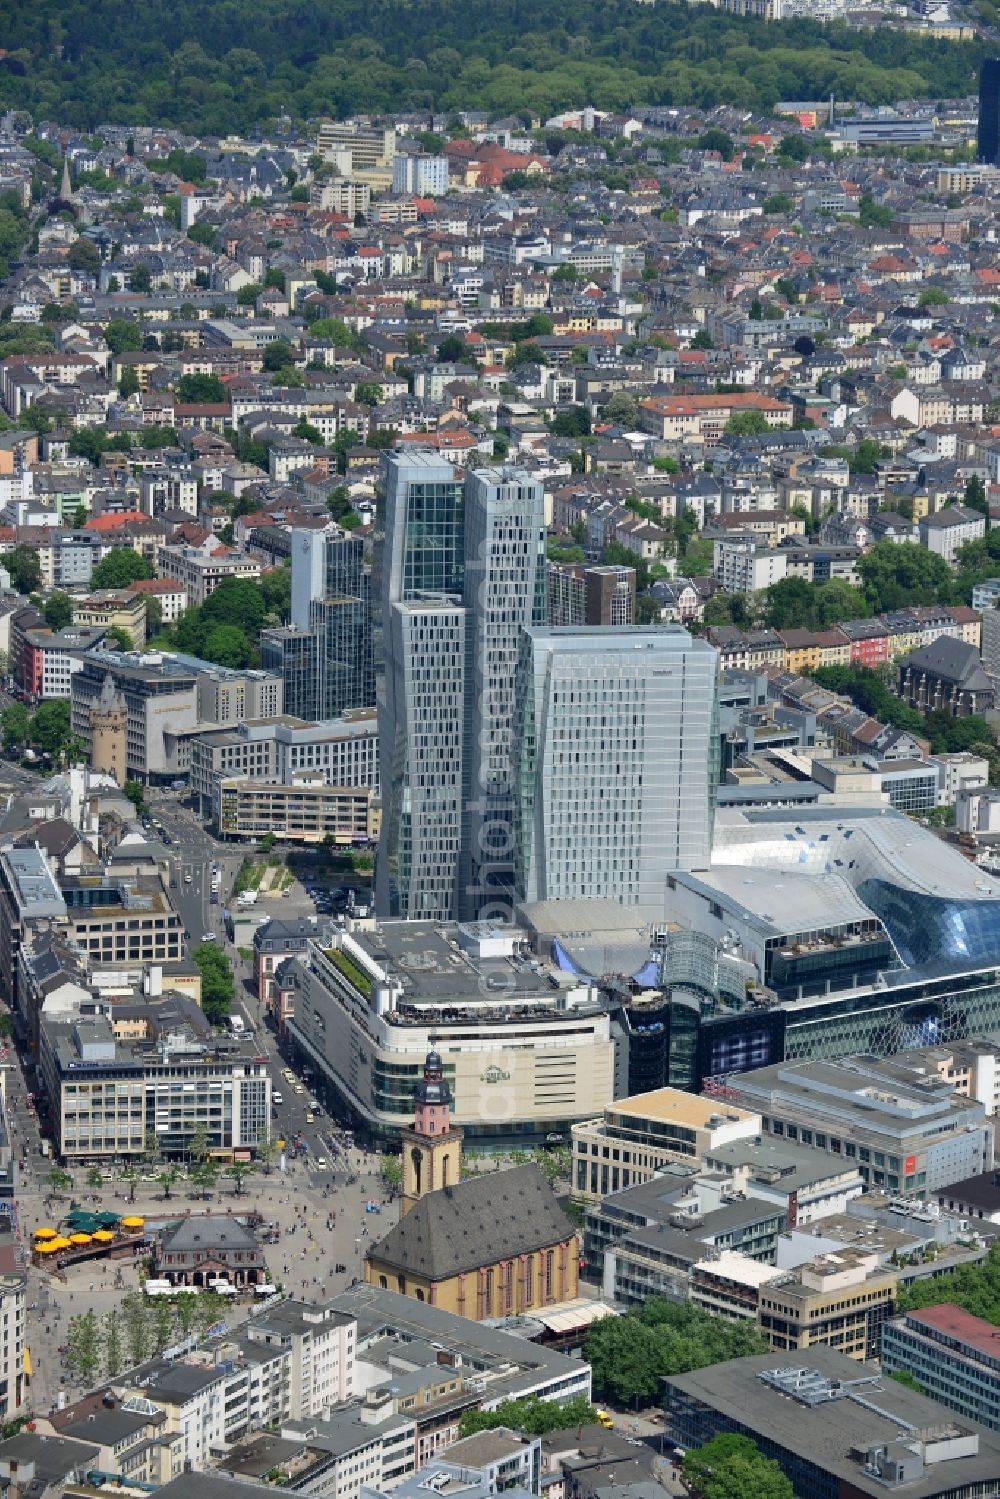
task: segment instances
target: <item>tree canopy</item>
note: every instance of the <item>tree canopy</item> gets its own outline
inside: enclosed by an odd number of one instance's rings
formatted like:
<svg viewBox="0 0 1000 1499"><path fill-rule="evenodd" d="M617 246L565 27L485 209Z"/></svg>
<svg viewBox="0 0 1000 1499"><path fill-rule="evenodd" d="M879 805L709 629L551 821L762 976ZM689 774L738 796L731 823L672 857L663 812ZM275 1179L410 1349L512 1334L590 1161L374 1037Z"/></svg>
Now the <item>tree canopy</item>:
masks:
<svg viewBox="0 0 1000 1499"><path fill-rule="evenodd" d="M235 990L234 978L229 961L221 947L215 943L201 943L191 955L201 973L202 981L201 1005L205 1015L215 1024L221 1023L229 1013Z"/></svg>
<svg viewBox="0 0 1000 1499"><path fill-rule="evenodd" d="M683 1475L695 1499L795 1499L792 1483L774 1460L765 1457L752 1439L735 1433L722 1433L699 1448L686 1454L683 1465Z"/></svg>
<svg viewBox="0 0 1000 1499"><path fill-rule="evenodd" d="M767 1351L767 1345L754 1323L728 1323L690 1304L677 1304L663 1297L654 1297L620 1317L607 1317L592 1325L586 1334L584 1353L592 1367L594 1390L624 1403L659 1398L662 1378L727 1360Z"/></svg>
<svg viewBox="0 0 1000 1499"><path fill-rule="evenodd" d="M787 577L765 589L765 623L775 629L808 629L821 631L841 620L864 617L868 612L864 594L839 578L820 583L810 583L801 578Z"/></svg>
<svg viewBox="0 0 1000 1499"><path fill-rule="evenodd" d="M434 0L413 0L402 26L393 0L340 0L336 6L292 7L287 0L264 0L255 8L252 49L239 7L181 2L168 10L144 0L123 7L108 0L40 0L33 6L11 7L6 22L7 65L0 74L0 102L90 130L103 121L171 125L199 134L224 134L289 112L299 117L362 112L480 109L496 114L535 109L543 116L585 101L610 111L649 104L769 110L778 99L836 96L880 103L911 97L952 98L972 93L985 44L940 42L887 27L866 30L796 18L778 25L672 4L612 10L597 0L470 0L461 6L442 7ZM202 170L195 154L177 151L163 163L191 181Z"/></svg>
<svg viewBox="0 0 1000 1499"><path fill-rule="evenodd" d="M594 1410L583 1396L578 1396L566 1403L529 1396L521 1399L506 1399L492 1410L472 1409L462 1414L459 1430L462 1437L481 1431L502 1427L536 1436L594 1421Z"/></svg>
<svg viewBox="0 0 1000 1499"><path fill-rule="evenodd" d="M897 1313L902 1313L944 1303L953 1303L966 1311L1000 1327L1000 1245L995 1244L985 1259L977 1263L960 1266L944 1274L933 1277L913 1279L899 1286L897 1292Z"/></svg>
<svg viewBox="0 0 1000 1499"><path fill-rule="evenodd" d="M857 569L861 577L866 598L871 611L877 613L890 612L910 605L949 601L954 579L952 572L944 558L915 543L896 543L882 540L858 560Z"/></svg>
<svg viewBox="0 0 1000 1499"><path fill-rule="evenodd" d="M91 577L91 588L96 589L124 589L135 581L151 579L156 574L153 566L147 558L129 547L119 546L110 551L93 569Z"/></svg>
<svg viewBox="0 0 1000 1499"><path fill-rule="evenodd" d="M17 593L26 595L38 588L41 578L41 567L38 552L25 544L20 544L0 557L0 561L9 573L12 586Z"/></svg>

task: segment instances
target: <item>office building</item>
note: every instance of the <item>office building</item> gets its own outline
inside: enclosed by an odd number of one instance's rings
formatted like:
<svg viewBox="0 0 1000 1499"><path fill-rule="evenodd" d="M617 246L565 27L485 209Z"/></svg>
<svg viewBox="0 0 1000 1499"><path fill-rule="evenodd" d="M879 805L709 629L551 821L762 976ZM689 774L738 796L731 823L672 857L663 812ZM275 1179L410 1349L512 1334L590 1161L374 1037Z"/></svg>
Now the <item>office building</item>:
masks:
<svg viewBox="0 0 1000 1499"><path fill-rule="evenodd" d="M979 161L991 165L1000 164L1000 58L986 58L981 65L979 93L979 115L977 135L977 153Z"/></svg>
<svg viewBox="0 0 1000 1499"><path fill-rule="evenodd" d="M91 954L94 960L124 963L160 963L179 959L183 953L184 932L181 918L173 908L162 878L157 874L123 878L108 871L61 877L59 882L69 933L83 952Z"/></svg>
<svg viewBox="0 0 1000 1499"><path fill-rule="evenodd" d="M546 617L544 495L540 481L514 468L473 470L468 474L465 489L465 552L464 595L467 633L466 724L463 848L459 910L463 918L505 917L512 909L514 791L512 742L516 673L522 627L543 625Z"/></svg>
<svg viewBox="0 0 1000 1499"><path fill-rule="evenodd" d="M676 625L657 629L527 629L523 632L516 687L515 756L518 796L515 809L516 888L519 899L530 901L613 898L653 917L665 914L668 876L675 871L704 867L710 862L718 749L715 651Z"/></svg>
<svg viewBox="0 0 1000 1499"><path fill-rule="evenodd" d="M212 819L222 838L256 840L268 836L292 843L312 846L332 842L339 847L367 847L376 843L381 819L376 795L368 788L329 784L320 770L293 771L286 784L243 777L218 776L213 783Z"/></svg>
<svg viewBox="0 0 1000 1499"><path fill-rule="evenodd" d="M927 1193L990 1168L993 1160L993 1133L981 1102L956 1095L949 1081L927 1071L869 1057L847 1057L837 1061L786 1062L732 1077L732 1095L745 1107L761 1113L763 1135L800 1144L855 1164L866 1185L885 1189L894 1194Z"/></svg>
<svg viewBox="0 0 1000 1499"><path fill-rule="evenodd" d="M449 185L449 163L447 157L424 155L396 155L393 161L393 189L395 193L434 197L446 195Z"/></svg>
<svg viewBox="0 0 1000 1499"><path fill-rule="evenodd" d="M941 1403L882 1376L874 1365L860 1364L833 1349L817 1348L790 1368L787 1353L772 1353L729 1361L665 1379L665 1437L687 1450L702 1446L717 1435L734 1432L751 1438L765 1455L778 1463L802 1499L883 1499L892 1492L927 1499L995 1499L1000 1493L1000 1439L979 1423L956 1419Z"/></svg>
<svg viewBox="0 0 1000 1499"><path fill-rule="evenodd" d="M884 1324L880 1357L886 1373L904 1373L915 1379L926 1394L963 1417L972 1418L995 1431L1000 1430L1000 1335L995 1325L949 1302L905 1314Z"/></svg>
<svg viewBox="0 0 1000 1499"><path fill-rule="evenodd" d="M629 626L635 624L636 590L636 574L634 568L618 565L584 565L547 562L548 624L555 626Z"/></svg>
<svg viewBox="0 0 1000 1499"><path fill-rule="evenodd" d="M335 717L349 710L375 706L374 658L369 571L365 568L365 542L333 525L321 532L297 528L292 534L291 622L288 628L269 632L266 654L262 640L262 660L280 661L281 675L286 684L286 708L297 716L314 720Z"/></svg>
<svg viewBox="0 0 1000 1499"><path fill-rule="evenodd" d="M774 1266L779 1238L788 1228L787 1208L737 1191L734 1184L679 1164L667 1164L657 1177L586 1205L584 1228L584 1256L589 1274L603 1285L604 1296L631 1306L658 1294L682 1303L690 1298L694 1265L724 1253L738 1254L748 1261Z"/></svg>
<svg viewBox="0 0 1000 1499"><path fill-rule="evenodd" d="M317 635L311 628L301 629L291 625L262 630L260 640L261 662L263 668L282 680L284 711L297 719L312 720L316 715L317 691Z"/></svg>
<svg viewBox="0 0 1000 1499"><path fill-rule="evenodd" d="M701 1098L669 1087L652 1093L618 1100L605 1108L603 1117L572 1126L573 1192L579 1198L594 1200L649 1180L671 1161L702 1165L706 1154L729 1142L756 1138L760 1133L760 1115L729 1105L724 1108L711 1098Z"/></svg>
<svg viewBox="0 0 1000 1499"><path fill-rule="evenodd" d="M190 762L190 740L199 726L197 672L171 663L169 658L151 654L145 656L99 650L88 655L81 670L73 675L71 687L71 721L73 733L80 738L89 756L92 748L92 708L101 698L108 676L125 701L128 716L126 756L128 778L150 784L164 783L186 773Z"/></svg>
<svg viewBox="0 0 1000 1499"><path fill-rule="evenodd" d="M205 724L239 725L249 720L275 718L283 713L282 681L269 671L250 669L236 669L218 666L177 653L170 658L182 667L188 666L197 672L198 697L197 702L199 720Z"/></svg>
<svg viewBox="0 0 1000 1499"><path fill-rule="evenodd" d="M883 1327L893 1314L898 1275L894 1269L880 1265L879 1255L861 1245L819 1255L793 1273L772 1278L760 1290L756 1314L761 1331L773 1349L797 1353L820 1346L829 1346L859 1361L879 1358Z"/></svg>
<svg viewBox="0 0 1000 1499"><path fill-rule="evenodd" d="M128 1041L117 1038L110 1018L101 1012L57 1020L41 1016L38 1073L43 1105L50 1119L56 1153L68 1162L142 1158L146 1153L148 1139L155 1138L161 1155L189 1159L192 1137L204 1129L211 1150L240 1153L245 1160L268 1142L271 1116L270 1083L266 1061L252 1039L214 1035L203 1015L192 1005L185 1020L182 1016L150 1037Z"/></svg>
<svg viewBox="0 0 1000 1499"><path fill-rule="evenodd" d="M199 734L191 743L191 790L198 796L202 814L211 809L214 783L220 777L228 779L243 776L260 781L288 783L297 772L315 772L330 786L365 788L378 793L377 717L374 708L350 711L342 717L316 723L300 720L288 714L239 723L233 727Z"/></svg>
<svg viewBox="0 0 1000 1499"><path fill-rule="evenodd" d="M412 1121L414 1087L422 1075L427 1052L437 1047L444 1059L444 1072L454 1100L451 1121L475 1148L566 1141L573 1124L592 1117L614 1097L615 1045L608 1008L595 984L561 972L552 964L530 960L517 933L508 928L383 919L375 929L339 933L330 948L313 942L296 962L298 986L294 1017L286 1024L290 1050L315 1069L319 1085L333 1096L337 1113L367 1140L394 1146Z"/></svg>
<svg viewBox="0 0 1000 1499"><path fill-rule="evenodd" d="M198 734L217 724L238 724L246 720L276 717L282 713L282 682L274 673L253 669L230 669L181 653L121 653L98 649L88 653L82 670L74 674L71 692L71 723L89 754L92 750L92 710L100 701L107 679L124 701L127 712L126 759L128 778L155 785L187 774L190 769L192 743Z"/></svg>
<svg viewBox="0 0 1000 1499"><path fill-rule="evenodd" d="M376 170L388 166L390 183L392 165L396 152L396 142L395 131L390 128L368 127L352 122L325 120L320 122L317 143L318 153L330 157L335 153L345 150L351 152L353 169Z"/></svg>
<svg viewBox="0 0 1000 1499"><path fill-rule="evenodd" d="M462 605L464 566L464 491L453 467L427 452L391 456L386 463L385 535L381 545L379 600L385 664L384 682L379 706L380 776L383 801L382 835L376 869L376 903L379 914L447 922L456 915L462 828L463 765L466 712L466 610Z"/></svg>

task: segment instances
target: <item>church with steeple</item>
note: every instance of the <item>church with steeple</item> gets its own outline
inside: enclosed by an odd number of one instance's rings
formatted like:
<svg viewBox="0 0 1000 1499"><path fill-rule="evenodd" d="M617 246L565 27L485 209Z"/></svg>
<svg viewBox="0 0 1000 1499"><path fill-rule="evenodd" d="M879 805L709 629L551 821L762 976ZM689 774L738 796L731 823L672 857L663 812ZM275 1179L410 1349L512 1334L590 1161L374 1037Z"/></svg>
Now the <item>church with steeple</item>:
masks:
<svg viewBox="0 0 1000 1499"><path fill-rule="evenodd" d="M402 1188L400 1214L405 1216L427 1192L455 1185L460 1181L462 1160L462 1132L451 1125L452 1096L450 1087L444 1076L442 1059L435 1050L427 1055L422 1079L415 1087L415 1117L413 1127L401 1133L402 1161Z"/></svg>
<svg viewBox="0 0 1000 1499"><path fill-rule="evenodd" d="M532 1164L462 1178L462 1132L452 1124L453 1097L439 1052L430 1051L414 1092L414 1125L401 1133L402 1181L399 1223L371 1248L366 1259L365 1278L368 1283L405 1294L475 1320L519 1315L575 1298L578 1292L579 1246L575 1230L539 1168Z"/></svg>

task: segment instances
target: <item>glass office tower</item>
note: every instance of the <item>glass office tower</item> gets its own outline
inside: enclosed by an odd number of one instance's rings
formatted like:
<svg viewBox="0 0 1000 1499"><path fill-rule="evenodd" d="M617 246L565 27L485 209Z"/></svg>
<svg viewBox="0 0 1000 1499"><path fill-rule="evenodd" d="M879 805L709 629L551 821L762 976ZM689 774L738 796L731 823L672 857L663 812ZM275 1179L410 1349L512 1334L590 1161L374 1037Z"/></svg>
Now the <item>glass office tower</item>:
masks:
<svg viewBox="0 0 1000 1499"><path fill-rule="evenodd" d="M517 789L514 813L517 896L524 900L599 898L616 900L655 919L666 916L667 877L674 871L706 868L710 865L718 760L716 651L678 626L656 628L531 628L524 630L517 671L514 754Z"/></svg>
<svg viewBox="0 0 1000 1499"><path fill-rule="evenodd" d="M468 642L463 854L460 881L459 911L464 919L492 916L508 920L512 914L513 840L513 767L511 745L516 670L522 627L546 623L546 598L544 494L539 480L513 467L470 471L466 478L464 591Z"/></svg>
<svg viewBox="0 0 1000 1499"><path fill-rule="evenodd" d="M383 799L382 825L376 869L376 909L380 915L448 921L457 915L458 871L461 845L465 703L466 611L462 604L464 564L464 492L453 467L427 451L387 458L384 538L379 570L382 635L385 669L378 700L380 773Z"/></svg>

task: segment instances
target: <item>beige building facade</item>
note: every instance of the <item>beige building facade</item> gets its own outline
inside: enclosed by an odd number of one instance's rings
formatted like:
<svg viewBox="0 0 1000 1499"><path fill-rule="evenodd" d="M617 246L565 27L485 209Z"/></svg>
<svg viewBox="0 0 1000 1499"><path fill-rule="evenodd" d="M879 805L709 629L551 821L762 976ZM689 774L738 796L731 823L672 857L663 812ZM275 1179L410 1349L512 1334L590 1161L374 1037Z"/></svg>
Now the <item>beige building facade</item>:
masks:
<svg viewBox="0 0 1000 1499"><path fill-rule="evenodd" d="M731 1104L669 1088L611 1102L601 1116L572 1126L572 1179L574 1196L593 1200L647 1181L666 1166L680 1161L699 1166L712 1149L737 1140L756 1137L761 1132L761 1115Z"/></svg>

